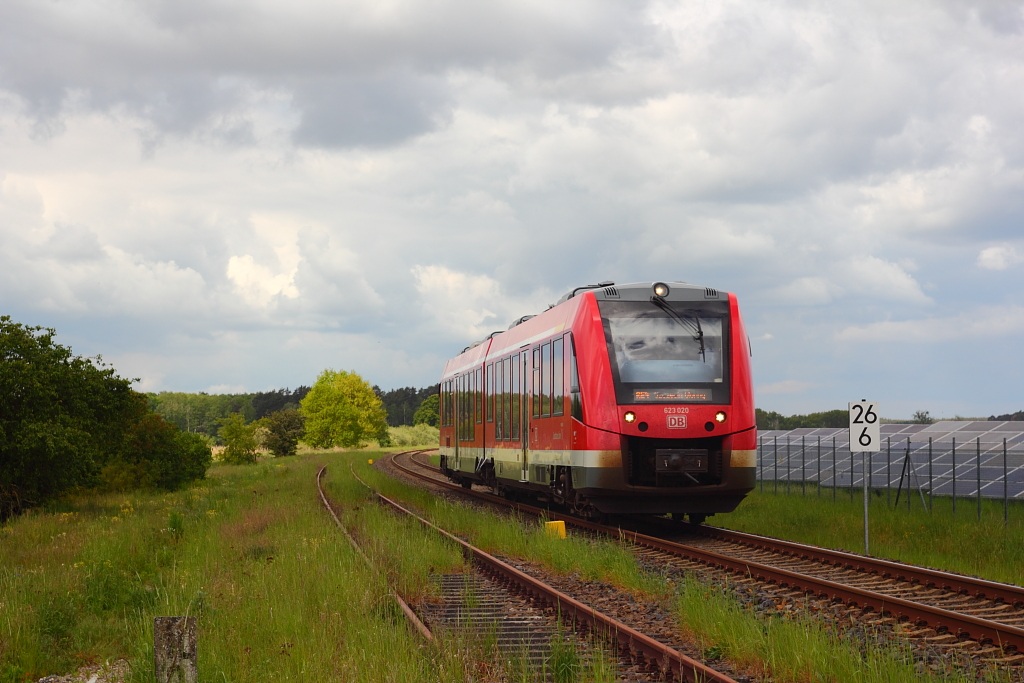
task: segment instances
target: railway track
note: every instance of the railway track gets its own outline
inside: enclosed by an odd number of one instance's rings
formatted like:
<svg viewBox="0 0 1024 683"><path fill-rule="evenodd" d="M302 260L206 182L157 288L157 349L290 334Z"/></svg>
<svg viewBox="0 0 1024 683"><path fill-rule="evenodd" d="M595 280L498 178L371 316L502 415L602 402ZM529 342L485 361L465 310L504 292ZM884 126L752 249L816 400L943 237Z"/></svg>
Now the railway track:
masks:
<svg viewBox="0 0 1024 683"><path fill-rule="evenodd" d="M438 577L443 598L438 602L422 606L418 613L405 605L405 601L395 596L411 620L429 640L436 636L429 626L431 622L442 625L448 630L464 634L467 627L477 637L482 632L493 633L504 652L513 654L536 669L553 660L549 649L561 624L568 623L609 643L618 655L620 672L624 671L630 681L698 681L735 683L736 679L703 663L560 591L521 570L449 533L384 495L376 494L378 500L400 514L414 518L425 527L445 537L460 547L475 569L474 575L451 575ZM332 503L321 485L323 468L317 478L322 502L340 524ZM537 604L546 606L546 614L538 614ZM582 641L584 649L589 641L585 636ZM356 541L346 533L352 543Z"/></svg>
<svg viewBox="0 0 1024 683"><path fill-rule="evenodd" d="M522 512L560 520L589 532L627 538L645 561L656 567L673 566L681 572L712 568L732 578L734 585L756 581L760 586L746 588L763 594L768 585L779 599L791 603L818 600L817 613L831 613L842 619L859 618L873 627L889 628L895 636L909 641L925 657L952 652L985 667L996 666L1008 669L1016 680L1024 678L1024 588L852 554L707 527L691 527L683 534L678 524L641 534L639 527L624 534L621 527L609 527L529 506L515 505ZM410 475L459 491L457 486L439 480L440 473L412 457L394 463ZM480 491L472 491L473 498L509 505L507 501Z"/></svg>

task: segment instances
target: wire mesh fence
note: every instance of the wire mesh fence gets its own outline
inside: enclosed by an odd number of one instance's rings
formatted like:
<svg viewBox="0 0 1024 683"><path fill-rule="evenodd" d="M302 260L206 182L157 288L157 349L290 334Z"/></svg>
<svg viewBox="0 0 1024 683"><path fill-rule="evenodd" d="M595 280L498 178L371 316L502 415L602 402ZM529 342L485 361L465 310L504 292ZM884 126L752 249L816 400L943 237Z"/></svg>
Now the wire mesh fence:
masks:
<svg viewBox="0 0 1024 683"><path fill-rule="evenodd" d="M884 495L890 503L897 504L902 500L909 504L911 495L930 510L935 497L950 498L954 514L958 507L976 510L980 519L983 500L1002 501L1004 521L1016 502L1024 501L1024 422L943 421L932 425L883 425L881 450L873 453L850 453L849 430L833 428L761 431L758 440L758 485L762 489L836 496L861 490L866 486L877 495Z"/></svg>

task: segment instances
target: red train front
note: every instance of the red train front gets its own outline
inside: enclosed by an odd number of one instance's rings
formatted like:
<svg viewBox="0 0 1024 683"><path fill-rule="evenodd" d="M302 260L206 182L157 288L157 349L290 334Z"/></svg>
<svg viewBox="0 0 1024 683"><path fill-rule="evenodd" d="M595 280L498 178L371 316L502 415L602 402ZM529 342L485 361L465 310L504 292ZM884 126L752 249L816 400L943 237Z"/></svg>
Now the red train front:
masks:
<svg viewBox="0 0 1024 683"><path fill-rule="evenodd" d="M635 513L687 515L698 523L710 514L732 511L755 484L756 431L747 340L734 294L681 283L601 284L576 289L543 313L517 321L506 331L492 334L447 363L441 382L441 465L452 479L466 486L480 482L508 495L530 495L564 505L583 515Z"/></svg>

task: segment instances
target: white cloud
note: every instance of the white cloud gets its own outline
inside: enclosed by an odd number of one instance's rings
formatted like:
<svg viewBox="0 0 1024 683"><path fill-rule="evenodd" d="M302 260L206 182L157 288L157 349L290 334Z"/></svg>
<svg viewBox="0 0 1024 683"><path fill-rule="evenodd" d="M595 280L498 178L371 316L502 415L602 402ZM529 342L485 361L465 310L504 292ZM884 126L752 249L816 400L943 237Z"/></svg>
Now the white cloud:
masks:
<svg viewBox="0 0 1024 683"><path fill-rule="evenodd" d="M250 306L266 309L279 295L291 299L298 297L299 293L294 284L294 269L289 273L275 273L271 268L255 263L251 255L246 254L242 256L232 256L228 262L226 274L234 283L237 291Z"/></svg>
<svg viewBox="0 0 1024 683"><path fill-rule="evenodd" d="M980 268L986 270L994 270L999 271L1008 269L1024 261L1024 254L1011 245L1005 244L983 248L979 253L976 260L976 265Z"/></svg>
<svg viewBox="0 0 1024 683"><path fill-rule="evenodd" d="M883 321L860 325L848 326L840 330L835 337L839 342L864 342L896 344L902 346L913 346L942 343L959 340L967 340L982 343L993 338L1019 335L1024 333L1024 307L1018 306L1001 307L983 307L951 317L896 321Z"/></svg>
<svg viewBox="0 0 1024 683"><path fill-rule="evenodd" d="M838 273L847 295L856 298L872 297L883 301L898 301L919 304L931 303L931 299L924 293L915 278L908 271L916 266L908 260L902 264L897 264L875 256L862 256L849 259L840 265Z"/></svg>
<svg viewBox="0 0 1024 683"><path fill-rule="evenodd" d="M435 319L435 325L449 329L453 336L464 338L467 344L500 327L497 308L503 301L500 284L488 276L467 274L451 270L442 266L430 265L426 266L414 266L412 270L420 303Z"/></svg>
<svg viewBox="0 0 1024 683"><path fill-rule="evenodd" d="M832 301L836 290L835 286L824 277L814 276L804 276L796 279L781 286L772 289L767 293L767 298L781 305L814 306L827 304Z"/></svg>

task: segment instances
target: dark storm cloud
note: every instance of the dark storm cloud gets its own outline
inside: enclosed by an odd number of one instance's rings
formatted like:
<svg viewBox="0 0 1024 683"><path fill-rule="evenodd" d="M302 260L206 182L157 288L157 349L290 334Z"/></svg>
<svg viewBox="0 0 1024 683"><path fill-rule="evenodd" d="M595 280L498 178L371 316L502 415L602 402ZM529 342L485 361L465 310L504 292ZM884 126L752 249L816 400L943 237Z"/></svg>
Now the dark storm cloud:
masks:
<svg viewBox="0 0 1024 683"><path fill-rule="evenodd" d="M444 84L406 72L319 79L296 89L292 100L302 116L292 136L297 144L309 147L376 147L389 145L430 131L448 121L451 104Z"/></svg>
<svg viewBox="0 0 1024 683"><path fill-rule="evenodd" d="M446 122L452 105L445 78L452 70L497 68L549 79L599 64L647 31L637 5L610 3L602 7L580 2L523 4L403 2L393 6L278 5L270 3L188 2L39 3L28 0L9 0L0 5L0 86L21 98L40 138L62 133L65 113L84 109L134 116L147 124L140 133L150 149L165 137L200 133L233 144L254 144L253 122L244 112L261 95L288 97L298 122L293 139L302 146L381 146L427 132Z"/></svg>

